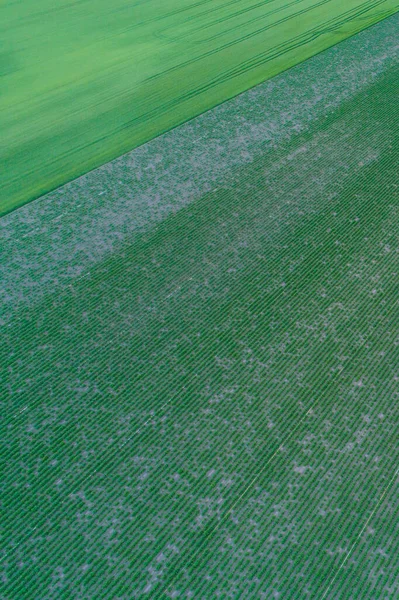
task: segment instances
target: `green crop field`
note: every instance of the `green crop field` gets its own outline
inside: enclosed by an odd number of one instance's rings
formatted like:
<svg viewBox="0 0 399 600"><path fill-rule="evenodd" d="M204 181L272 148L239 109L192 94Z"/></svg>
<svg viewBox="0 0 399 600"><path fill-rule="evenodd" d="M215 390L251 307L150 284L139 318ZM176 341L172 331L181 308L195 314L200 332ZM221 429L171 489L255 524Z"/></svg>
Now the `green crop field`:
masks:
<svg viewBox="0 0 399 600"><path fill-rule="evenodd" d="M8 241L1 249L2 306L0 356L2 518L1 574L4 600L260 599L265 600L397 600L399 593L399 74L399 14L340 44L57 191L0 218L1 231ZM189 25L202 32L200 19Z"/></svg>
<svg viewBox="0 0 399 600"><path fill-rule="evenodd" d="M148 140L349 36L396 11L399 0L143 0L81 0L76 2L41 0L34 2L6 0L1 6L0 98L1 166L0 214L4 214Z"/></svg>

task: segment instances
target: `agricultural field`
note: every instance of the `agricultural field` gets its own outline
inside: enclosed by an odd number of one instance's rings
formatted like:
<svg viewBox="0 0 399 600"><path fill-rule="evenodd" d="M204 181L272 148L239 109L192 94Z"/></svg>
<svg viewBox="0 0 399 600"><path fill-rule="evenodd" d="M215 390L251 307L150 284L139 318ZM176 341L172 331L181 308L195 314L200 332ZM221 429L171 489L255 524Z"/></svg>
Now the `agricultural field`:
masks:
<svg viewBox="0 0 399 600"><path fill-rule="evenodd" d="M398 8L398 0L131 0L27 1L6 0L1 9L0 96L1 163L0 214L4 214L41 195L142 144L148 140L294 65L395 12Z"/></svg>
<svg viewBox="0 0 399 600"><path fill-rule="evenodd" d="M399 17L398 13L74 181L2 217L0 387L2 415L2 578L4 599L165 599L396 600L399 595L399 302ZM90 134L95 148L113 148L117 154L131 133L136 143L172 125L183 108L187 117L226 97L261 76L261 66L240 73L231 66L245 59L245 36L262 27L260 15L251 25L248 11L233 17L228 32L222 23L239 5L213 3L224 19L211 26L208 3L198 3L169 17L164 4L154 8L158 44L165 44L165 59L172 62L187 31L193 53L181 86L186 86L186 104L177 94L171 71L163 70L164 96L170 98L170 111L162 113L159 69L144 31L156 31L146 2L133 5L142 22L143 59L154 74L147 81L147 111L155 116L150 128L136 94L137 131L128 118L127 78L129 42L120 45L96 86L82 78L82 95L76 99L74 134L59 121L60 137L55 136L50 120L38 147L57 173L72 174L60 165L87 155ZM206 37L232 44L233 23L248 23L228 67L236 77L196 95L207 61L199 42ZM129 40L129 9L107 12L105 4L86 49L94 71L93 41L115 23ZM313 40L309 53L382 15L389 5L363 4L371 13ZM26 196L9 195L19 204L49 171L39 160L24 179L16 164L10 167ZM76 20L75 41L84 39L90 2L72 5L83 17ZM89 108L89 86L110 106L107 119ZM301 50L265 64L266 75L301 57ZM66 19L59 41L81 56ZM47 90L41 98L57 123L56 99ZM295 3L299 21L310 32L304 3ZM361 6L335 3L336 19ZM43 118L43 105L31 122L31 136ZM67 93L61 82L54 92L63 107ZM71 69L68 90L77 90ZM119 84L120 96L106 96ZM35 5L37 30L43 27ZM137 67L137 82L146 70Z"/></svg>

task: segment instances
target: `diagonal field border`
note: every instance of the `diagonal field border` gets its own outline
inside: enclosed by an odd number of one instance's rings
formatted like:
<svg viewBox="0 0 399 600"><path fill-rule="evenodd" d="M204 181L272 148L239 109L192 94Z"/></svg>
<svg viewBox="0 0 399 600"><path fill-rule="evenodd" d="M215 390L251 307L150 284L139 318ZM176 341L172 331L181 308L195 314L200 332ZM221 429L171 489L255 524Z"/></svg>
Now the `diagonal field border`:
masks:
<svg viewBox="0 0 399 600"><path fill-rule="evenodd" d="M46 0L41 0L35 6L5 3L3 21L7 26L3 32L3 94L0 100L0 126L2 130L2 145L0 152L3 174L0 190L0 216L5 214L169 130L297 64L398 11L399 0L272 0L261 2L242 0L238 10L235 1L216 0L211 9L203 10L204 2L168 0L161 5L154 0L136 5L118 0L110 5L103 0L91 0L84 5L64 3L53 6Z"/></svg>

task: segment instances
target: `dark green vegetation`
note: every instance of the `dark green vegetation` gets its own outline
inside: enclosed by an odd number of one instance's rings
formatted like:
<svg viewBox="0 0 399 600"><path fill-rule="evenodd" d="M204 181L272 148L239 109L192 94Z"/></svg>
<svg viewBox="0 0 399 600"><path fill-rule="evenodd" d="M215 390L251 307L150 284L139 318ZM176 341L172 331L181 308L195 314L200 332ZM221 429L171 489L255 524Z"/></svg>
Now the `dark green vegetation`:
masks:
<svg viewBox="0 0 399 600"><path fill-rule="evenodd" d="M112 0L81 0L77 2L44 0L34 2L7 0L1 9L0 97L1 163L0 214L4 214L26 202L137 146L159 134L326 48L398 10L398 0Z"/></svg>
<svg viewBox="0 0 399 600"><path fill-rule="evenodd" d="M247 598L382 599L398 597L398 516L399 346L399 66L392 66L370 86L282 147L233 172L230 182L183 209L91 269L90 274L34 306L19 309L4 331L1 348L3 413L6 417L4 462L5 598Z"/></svg>

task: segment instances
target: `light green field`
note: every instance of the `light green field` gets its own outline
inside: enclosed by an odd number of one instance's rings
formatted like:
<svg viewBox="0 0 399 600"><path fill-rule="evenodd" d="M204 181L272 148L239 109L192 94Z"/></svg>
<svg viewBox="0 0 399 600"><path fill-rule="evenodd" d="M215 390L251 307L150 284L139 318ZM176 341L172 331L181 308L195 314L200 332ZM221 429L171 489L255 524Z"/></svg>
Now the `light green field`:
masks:
<svg viewBox="0 0 399 600"><path fill-rule="evenodd" d="M1 162L3 169L0 196L0 214L4 214L30 200L147 141L153 137L324 49L398 10L399 0L169 0L129 1L81 0L77 2L40 0L34 3L7 0L1 10L0 96Z"/></svg>

